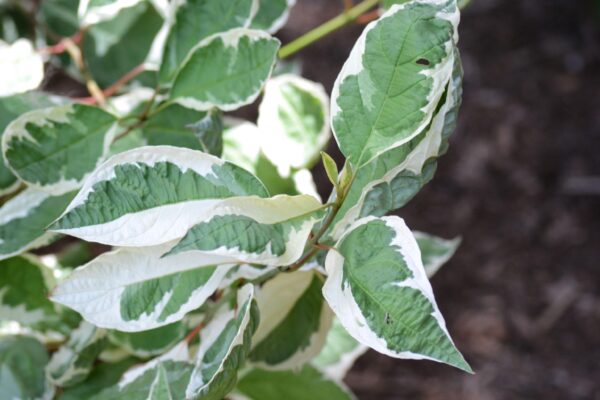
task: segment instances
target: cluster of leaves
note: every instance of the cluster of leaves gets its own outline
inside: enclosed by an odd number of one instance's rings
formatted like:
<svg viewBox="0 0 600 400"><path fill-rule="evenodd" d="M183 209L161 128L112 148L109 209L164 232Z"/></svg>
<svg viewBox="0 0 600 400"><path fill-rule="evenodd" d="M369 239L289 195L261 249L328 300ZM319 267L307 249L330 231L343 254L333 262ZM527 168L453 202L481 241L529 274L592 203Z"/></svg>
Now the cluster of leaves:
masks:
<svg viewBox="0 0 600 400"><path fill-rule="evenodd" d="M381 16L364 29L339 75L329 99L321 85L292 74L278 58L280 42L271 35L284 24L293 0L48 0L24 21L37 20L35 32L23 28L16 15L31 13L26 2L2 2L0 57L0 127L3 159L0 163L0 380L3 399L254 399L353 399L341 380L355 359L368 348L396 358L433 360L471 371L451 340L428 279L452 255L459 243L409 230L400 217L384 215L405 205L432 178L438 157L445 152L460 107L462 71L457 47L459 12L456 0L381 1ZM92 97L76 99L52 95L38 90L47 62L86 84ZM309 171L330 139L331 130L346 161L340 173L334 160L323 152L321 158L334 189L326 203L320 200ZM262 94L256 123L233 118L225 114L255 101ZM27 34L50 46L35 49ZM40 256L27 253L51 244Z"/></svg>

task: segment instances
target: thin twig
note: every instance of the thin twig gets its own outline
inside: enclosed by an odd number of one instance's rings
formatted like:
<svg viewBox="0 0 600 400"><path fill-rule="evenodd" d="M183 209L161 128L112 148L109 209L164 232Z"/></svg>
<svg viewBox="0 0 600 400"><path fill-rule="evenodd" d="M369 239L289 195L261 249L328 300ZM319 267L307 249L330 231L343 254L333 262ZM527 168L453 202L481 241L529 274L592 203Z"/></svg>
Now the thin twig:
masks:
<svg viewBox="0 0 600 400"><path fill-rule="evenodd" d="M104 90L104 94L106 97L110 97L116 93L126 84L138 76L145 71L144 64L140 64L127 73L111 86Z"/></svg>
<svg viewBox="0 0 600 400"><path fill-rule="evenodd" d="M224 295L223 295L211 304L210 305L207 310L202 321L186 336L184 340L189 343L193 340L195 336L199 334L204 327L212 320L221 306L229 301L234 298L237 292L234 287L229 291Z"/></svg>
<svg viewBox="0 0 600 400"><path fill-rule="evenodd" d="M314 257L319 251L319 249L313 246L313 248L301 258L298 261L291 265L286 268L285 271L290 272L296 271L304 265Z"/></svg>
<svg viewBox="0 0 600 400"><path fill-rule="evenodd" d="M363 0L362 2L348 10L303 35L281 48L279 52L279 58L284 59L294 54L322 38L335 31L353 22L361 15L368 11L379 3L379 0Z"/></svg>
<svg viewBox="0 0 600 400"><path fill-rule="evenodd" d="M320 243L316 243L315 245L314 243L314 247L320 250L324 250L327 251L331 250L335 250L335 247L328 245Z"/></svg>
<svg viewBox="0 0 600 400"><path fill-rule="evenodd" d="M330 209L326 218L317 233L313 235L307 244L306 248L311 249L304 255L298 261L284 269L286 271L294 271L300 268L314 257L322 249L319 247L327 246L330 250L329 246L319 243L319 240L326 234L338 213L343 203L345 198L353 184L355 176L351 169L349 169L345 172L351 174L348 183L343 185L342 191L333 203L329 203Z"/></svg>
<svg viewBox="0 0 600 400"><path fill-rule="evenodd" d="M67 51L78 69L84 78L88 91L96 101L96 102L102 106L106 106L106 100L102 91L90 72L84 59L81 47L85 31L82 30L80 43L76 43L70 38L65 38L64 43Z"/></svg>
<svg viewBox="0 0 600 400"><path fill-rule="evenodd" d="M378 10L374 10L360 16L356 19L356 23L363 25L365 25L379 18L380 16L380 11Z"/></svg>
<svg viewBox="0 0 600 400"><path fill-rule="evenodd" d="M338 197L332 205L326 218L318 232L312 236L307 245L310 250L296 262L286 268L286 271L294 271L300 268L314 257L321 249L319 249L320 244L319 241L328 230L335 218L343 202L343 197Z"/></svg>
<svg viewBox="0 0 600 400"><path fill-rule="evenodd" d="M38 49L38 52L46 54L61 54L67 51L67 41L71 40L70 41L77 45L81 43L83 36L83 31L78 31L72 36L67 38L63 38L59 40L57 44L42 48Z"/></svg>
<svg viewBox="0 0 600 400"><path fill-rule="evenodd" d="M140 64L127 73L118 80L112 85L102 91L105 98L111 97L115 94L126 84L138 76L145 71L144 64ZM95 104L96 100L94 97L85 97L83 98L77 98L73 100L81 102L88 104Z"/></svg>
<svg viewBox="0 0 600 400"><path fill-rule="evenodd" d="M153 105L158 94L158 86L154 92L152 97L148 101L144 109L141 114L137 117L137 121L126 128L125 131L115 137L114 142L124 137L134 130L141 127L148 120L152 106Z"/></svg>
<svg viewBox="0 0 600 400"><path fill-rule="evenodd" d="M184 340L189 344L200 332L204 327L205 325L204 321L203 321L195 327L185 338Z"/></svg>

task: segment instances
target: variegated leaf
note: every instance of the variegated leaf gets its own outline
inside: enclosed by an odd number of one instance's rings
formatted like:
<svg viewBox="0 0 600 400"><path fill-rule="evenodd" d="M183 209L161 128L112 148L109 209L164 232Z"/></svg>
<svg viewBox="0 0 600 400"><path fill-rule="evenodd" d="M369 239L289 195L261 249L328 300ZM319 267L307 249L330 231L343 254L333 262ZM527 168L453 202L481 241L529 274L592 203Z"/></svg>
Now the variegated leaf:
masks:
<svg viewBox="0 0 600 400"><path fill-rule="evenodd" d="M139 361L133 357L127 358L113 362L103 362L94 367L87 378L83 382L65 389L61 394L60 400L76 400L89 399L103 390L118 383L118 382L126 371Z"/></svg>
<svg viewBox="0 0 600 400"><path fill-rule="evenodd" d="M181 4L178 2L170 2L167 0L151 0L154 7L158 14L160 14L163 20L162 26L155 36L149 51L143 64L146 69L150 71L155 71L156 75L153 74L153 79L159 80L159 73L165 49L167 38L173 24L175 10Z"/></svg>
<svg viewBox="0 0 600 400"><path fill-rule="evenodd" d="M29 92L5 97L0 97L0 136L4 133L6 127L15 119L26 112L36 109L48 107L60 103L62 98L45 94L42 92ZM19 187L20 183L14 175L6 165L4 161L3 155L0 155L0 196L13 192Z"/></svg>
<svg viewBox="0 0 600 400"><path fill-rule="evenodd" d="M238 291L237 296L236 307L226 304L218 310L212 321L200 333L200 345L196 359L196 364L186 391L186 399L220 400L234 388L237 378L237 372L243 364L250 349L251 338L259 322L259 315L254 296L254 289L252 284L247 284Z"/></svg>
<svg viewBox="0 0 600 400"><path fill-rule="evenodd" d="M117 117L122 118L137 116L141 111L145 105L145 103L151 100L155 90L145 87L133 87L125 93L105 99L107 102L107 109L114 113Z"/></svg>
<svg viewBox="0 0 600 400"><path fill-rule="evenodd" d="M201 119L193 124L188 125L201 143L202 150L218 157L222 157L223 147L223 129L224 129L222 116L222 112L217 109L212 109Z"/></svg>
<svg viewBox="0 0 600 400"><path fill-rule="evenodd" d="M263 99L259 107L258 126L261 137L261 145L265 155L271 160L283 177L289 176L292 169L310 168L319 157L319 151L325 147L330 138L328 104L329 100L322 85L307 80L293 75L281 75L270 80L266 83Z"/></svg>
<svg viewBox="0 0 600 400"><path fill-rule="evenodd" d="M311 364L320 370L324 372L327 376L336 381L342 381L358 357L362 355L368 350L367 346L355 340L346 330L341 324L337 318L334 318L331 328L327 336L325 344L319 355L312 360Z"/></svg>
<svg viewBox="0 0 600 400"><path fill-rule="evenodd" d="M323 289L323 294L342 324L355 339L379 352L392 357L412 359L426 359L446 363L471 373L469 366L453 344L434 298L433 292L422 263L418 244L403 220L397 217L380 218L368 217L357 221L352 225L327 255L326 266L328 277Z"/></svg>
<svg viewBox="0 0 600 400"><path fill-rule="evenodd" d="M256 125L250 122L226 118L224 122L226 127L223 133L223 159L230 161L242 167L255 174L265 185L271 194L308 194L320 200L312 175L308 169L302 169L292 172L291 176L283 177L279 174L278 169L264 154L260 142L261 133Z"/></svg>
<svg viewBox="0 0 600 400"><path fill-rule="evenodd" d="M115 363L129 358L133 358L139 362L139 359L132 356L124 349L116 345L109 341L107 346L98 357L101 362L111 363ZM77 387L85 383L85 381L75 386Z"/></svg>
<svg viewBox="0 0 600 400"><path fill-rule="evenodd" d="M160 71L161 82L166 83L172 81L177 71L188 55L197 44L207 37L236 28L244 28L248 27L258 7L258 0L186 0L181 2L176 11L174 21L167 38Z"/></svg>
<svg viewBox="0 0 600 400"><path fill-rule="evenodd" d="M406 2L408 0L383 0L379 3L381 3L381 7L385 8L383 9L387 9L389 8L395 4L402 4ZM458 7L462 10L463 8L469 4L471 0L457 0Z"/></svg>
<svg viewBox="0 0 600 400"><path fill-rule="evenodd" d="M45 379L44 368L48 361L48 355L44 346L37 340L33 338L25 336L0 336L0 394L3 399L11 400L16 399L32 399L49 400L53 398L55 391L53 386Z"/></svg>
<svg viewBox="0 0 600 400"><path fill-rule="evenodd" d="M251 27L255 29L260 29L265 30L270 33L274 33L284 26L289 16L290 10L295 4L297 0L259 0L259 7L257 12L252 21Z"/></svg>
<svg viewBox="0 0 600 400"><path fill-rule="evenodd" d="M323 217L323 207L314 197L306 195L292 196L281 195L266 199L255 197L244 197L234 198L224 201L213 209L208 219L192 227L168 254L178 254L184 252L195 251L227 257L246 263L257 263L267 265L285 265L293 263L301 256L313 226Z"/></svg>
<svg viewBox="0 0 600 400"><path fill-rule="evenodd" d="M79 27L79 22L77 16L79 0L44 0L40 5L38 16L40 23L44 24L53 32L62 37L72 36L76 33Z"/></svg>
<svg viewBox="0 0 600 400"><path fill-rule="evenodd" d="M180 321L157 328L140 332L132 332L110 331L108 335L110 341L122 348L129 353L138 357L147 358L161 354L178 343L185 337L187 330L186 325Z"/></svg>
<svg viewBox="0 0 600 400"><path fill-rule="evenodd" d="M220 288L226 288L236 281L240 279L247 281L254 281L264 279L268 276L273 277L279 273L279 266L268 266L257 264L241 264L230 269L221 283ZM315 262L309 262L299 269L301 271L306 271L317 270L322 273L325 273L325 270Z"/></svg>
<svg viewBox="0 0 600 400"><path fill-rule="evenodd" d="M0 261L0 321L15 321L23 325L41 329L45 325L55 323L60 319L54 304L47 298L48 292L54 285L54 278L51 270L42 264L36 257L29 255L22 255Z"/></svg>
<svg viewBox="0 0 600 400"><path fill-rule="evenodd" d="M202 111L218 108L225 111L231 111L253 102L258 96L260 91L272 72L280 42L266 33L262 31L237 28L205 38L193 49L176 75L170 95L171 100L186 107Z"/></svg>
<svg viewBox="0 0 600 400"><path fill-rule="evenodd" d="M202 152L167 146L154 146L134 149L114 156L97 169L86 181L80 191L62 216L51 226L51 230L81 238L85 240L116 246L152 246L183 237L190 227L210 217L212 208L228 197L256 195L265 198L268 194L260 181L242 168Z"/></svg>
<svg viewBox="0 0 600 400"><path fill-rule="evenodd" d="M29 188L18 194L3 205L0 209L0 260L12 257L26 251L49 244L55 235L46 231L47 226L60 215L74 196L73 192L57 196L53 196L33 188Z"/></svg>
<svg viewBox="0 0 600 400"><path fill-rule="evenodd" d="M185 108L177 104L169 104L148 118L142 129L142 133L148 145L168 145L198 150L220 157L223 150L223 143L222 139L223 129L222 113L215 109L208 112L202 112Z"/></svg>
<svg viewBox="0 0 600 400"><path fill-rule="evenodd" d="M220 284L220 288L223 289L228 288L233 283L241 279L248 281L252 281L268 274L272 274L278 267L269 266L265 266L257 264L241 264L235 266L229 270Z"/></svg>
<svg viewBox="0 0 600 400"><path fill-rule="evenodd" d="M79 0L78 16L81 25L85 26L94 24L115 18L119 13L126 8L132 7L147 0Z"/></svg>
<svg viewBox="0 0 600 400"><path fill-rule="evenodd" d="M452 74L454 49L458 39L457 30L459 15L455 0L426 0L415 1L393 6L377 21L370 23L359 38L334 85L331 102L332 126L335 136L342 151L355 167L361 167L383 152L406 143L427 128Z"/></svg>
<svg viewBox="0 0 600 400"><path fill-rule="evenodd" d="M159 145L169 145L179 147L183 147L196 150L204 150L201 141L195 133L191 126L206 117L208 113L188 109L177 104L171 104L154 114L147 120L142 129L143 135L148 145L156 146Z"/></svg>
<svg viewBox="0 0 600 400"><path fill-rule="evenodd" d="M19 39L10 45L0 39L0 97L8 96L19 93L35 89L41 84L44 76L43 60L40 54L36 53L30 41L26 39Z"/></svg>
<svg viewBox="0 0 600 400"><path fill-rule="evenodd" d="M231 259L217 256L205 255L194 252L165 257L160 257L174 246L172 242L160 246L140 248L123 248L101 255L84 266L76 270L53 290L51 299L77 311L86 319L97 326L129 332L148 330L181 320L185 314L201 306L214 292L227 272L232 266Z"/></svg>
<svg viewBox="0 0 600 400"><path fill-rule="evenodd" d="M150 60L158 56L152 52L159 52L164 37L166 23L161 8L167 0L138 0L135 4L121 9L111 18L101 21L88 27L83 45L83 56L87 63L91 73L98 84L106 87L113 84L130 71L143 64L145 72L135 77L134 81L141 82L149 86L156 86L156 74L152 69L156 70L155 60Z"/></svg>
<svg viewBox="0 0 600 400"><path fill-rule="evenodd" d="M224 145L222 158L226 160L238 165L251 172L256 174L256 167L261 153L260 132L254 123L247 121L230 118L225 118L224 122L225 126L223 137Z"/></svg>
<svg viewBox="0 0 600 400"><path fill-rule="evenodd" d="M83 381L89 374L97 357L107 344L106 331L91 324L83 320L79 327L72 331L68 341L55 352L46 367L46 373L48 380L57 386L65 387L72 386Z"/></svg>
<svg viewBox="0 0 600 400"><path fill-rule="evenodd" d="M285 178L280 175L276 167L270 160L266 158L261 148L260 138L261 134L258 128L254 123L240 120L240 121L229 118L225 120L226 127L223 133L223 159L230 161L248 170L258 177L265 185L271 194L295 194L300 193L295 189L294 179L291 177Z"/></svg>
<svg viewBox="0 0 600 400"><path fill-rule="evenodd" d="M261 318L261 322L252 340L253 348L250 357L251 362L261 368L282 370L296 368L304 364L317 355L323 347L332 322L332 312L321 294L322 286L322 279L313 271L299 271L291 273L281 273L271 280L267 281L257 293L257 302Z"/></svg>
<svg viewBox="0 0 600 400"><path fill-rule="evenodd" d="M413 233L420 249L423 264L428 277L431 278L454 254L462 241L460 237L449 240L443 239L426 233L414 231Z"/></svg>
<svg viewBox="0 0 600 400"><path fill-rule="evenodd" d="M352 222L359 218L372 215L381 216L408 203L427 182L432 178L436 168L436 159L446 151L449 137L455 129L458 111L461 103L462 89L462 70L459 53L455 51L453 55L454 68L452 78L446 90L443 103L436 112L428 128L409 142L385 152L357 170L343 203L332 225L331 236L337 239Z"/></svg>
<svg viewBox="0 0 600 400"><path fill-rule="evenodd" d="M176 400L185 398L185 388L189 381L193 366L189 362L189 356L187 345L183 342L167 353L144 364L133 368L126 372L117 384L103 390L90 398L90 400Z"/></svg>
<svg viewBox="0 0 600 400"><path fill-rule="evenodd" d="M341 383L330 379L315 367L308 364L298 370L273 371L254 369L241 377L231 400L278 400L282 399L291 400L356 400L355 396Z"/></svg>
<svg viewBox="0 0 600 400"><path fill-rule="evenodd" d="M147 141L143 134L142 130L134 130L123 137L117 139L111 144L109 152L108 157L111 157L117 154L132 150L141 147L148 145Z"/></svg>
<svg viewBox="0 0 600 400"><path fill-rule="evenodd" d="M117 131L116 117L96 107L80 104L71 104L31 111L22 115L8 125L2 137L2 147L4 158L15 175L32 186L57 195L77 189L88 174L102 162Z"/></svg>

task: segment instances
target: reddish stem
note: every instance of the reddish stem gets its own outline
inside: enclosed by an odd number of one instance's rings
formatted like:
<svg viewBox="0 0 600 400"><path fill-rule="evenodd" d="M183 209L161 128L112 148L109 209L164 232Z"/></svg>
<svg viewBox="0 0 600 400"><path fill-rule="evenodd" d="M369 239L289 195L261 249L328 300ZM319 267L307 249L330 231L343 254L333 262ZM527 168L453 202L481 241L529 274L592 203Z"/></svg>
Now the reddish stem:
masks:
<svg viewBox="0 0 600 400"><path fill-rule="evenodd" d="M366 24L379 18L379 10L375 10L371 11L362 15L356 19L356 23L361 24Z"/></svg>
<svg viewBox="0 0 600 400"><path fill-rule="evenodd" d="M97 102L98 101L94 98L90 96L91 97L74 98L73 100L80 103L91 105L95 105Z"/></svg>
<svg viewBox="0 0 600 400"><path fill-rule="evenodd" d="M126 84L145 71L143 64L140 64L127 73L113 84L103 91L104 95L107 97L111 97L117 92Z"/></svg>
<svg viewBox="0 0 600 400"><path fill-rule="evenodd" d="M143 64L140 64L127 73L113 84L107 88L102 91L105 97L110 97L117 93L123 86L145 71ZM94 104L98 101L93 97L74 98L75 102L76 101L87 104Z"/></svg>
<svg viewBox="0 0 600 400"><path fill-rule="evenodd" d="M318 249L323 250L327 250L327 251L331 250L335 250L335 247L324 244L318 243L314 244L314 246Z"/></svg>
<svg viewBox="0 0 600 400"><path fill-rule="evenodd" d="M202 330L204 326L204 322L202 322L197 326L186 336L184 340L189 344L200 332Z"/></svg>
<svg viewBox="0 0 600 400"><path fill-rule="evenodd" d="M66 38L61 39L57 44L43 48L38 49L39 52L47 54L61 54L67 51L67 43L69 40L74 43L78 45L82 41L84 32L82 31L77 31L73 36Z"/></svg>

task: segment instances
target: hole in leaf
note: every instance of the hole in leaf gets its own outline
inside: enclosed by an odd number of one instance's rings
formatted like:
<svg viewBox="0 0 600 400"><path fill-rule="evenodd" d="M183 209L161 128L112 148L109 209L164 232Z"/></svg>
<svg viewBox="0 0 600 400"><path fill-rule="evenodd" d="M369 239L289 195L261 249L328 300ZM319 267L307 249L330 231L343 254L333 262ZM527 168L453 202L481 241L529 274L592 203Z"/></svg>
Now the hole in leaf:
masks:
<svg viewBox="0 0 600 400"><path fill-rule="evenodd" d="M421 58L417 60L416 63L420 65L424 65L426 66L430 65L430 61L424 58Z"/></svg>

